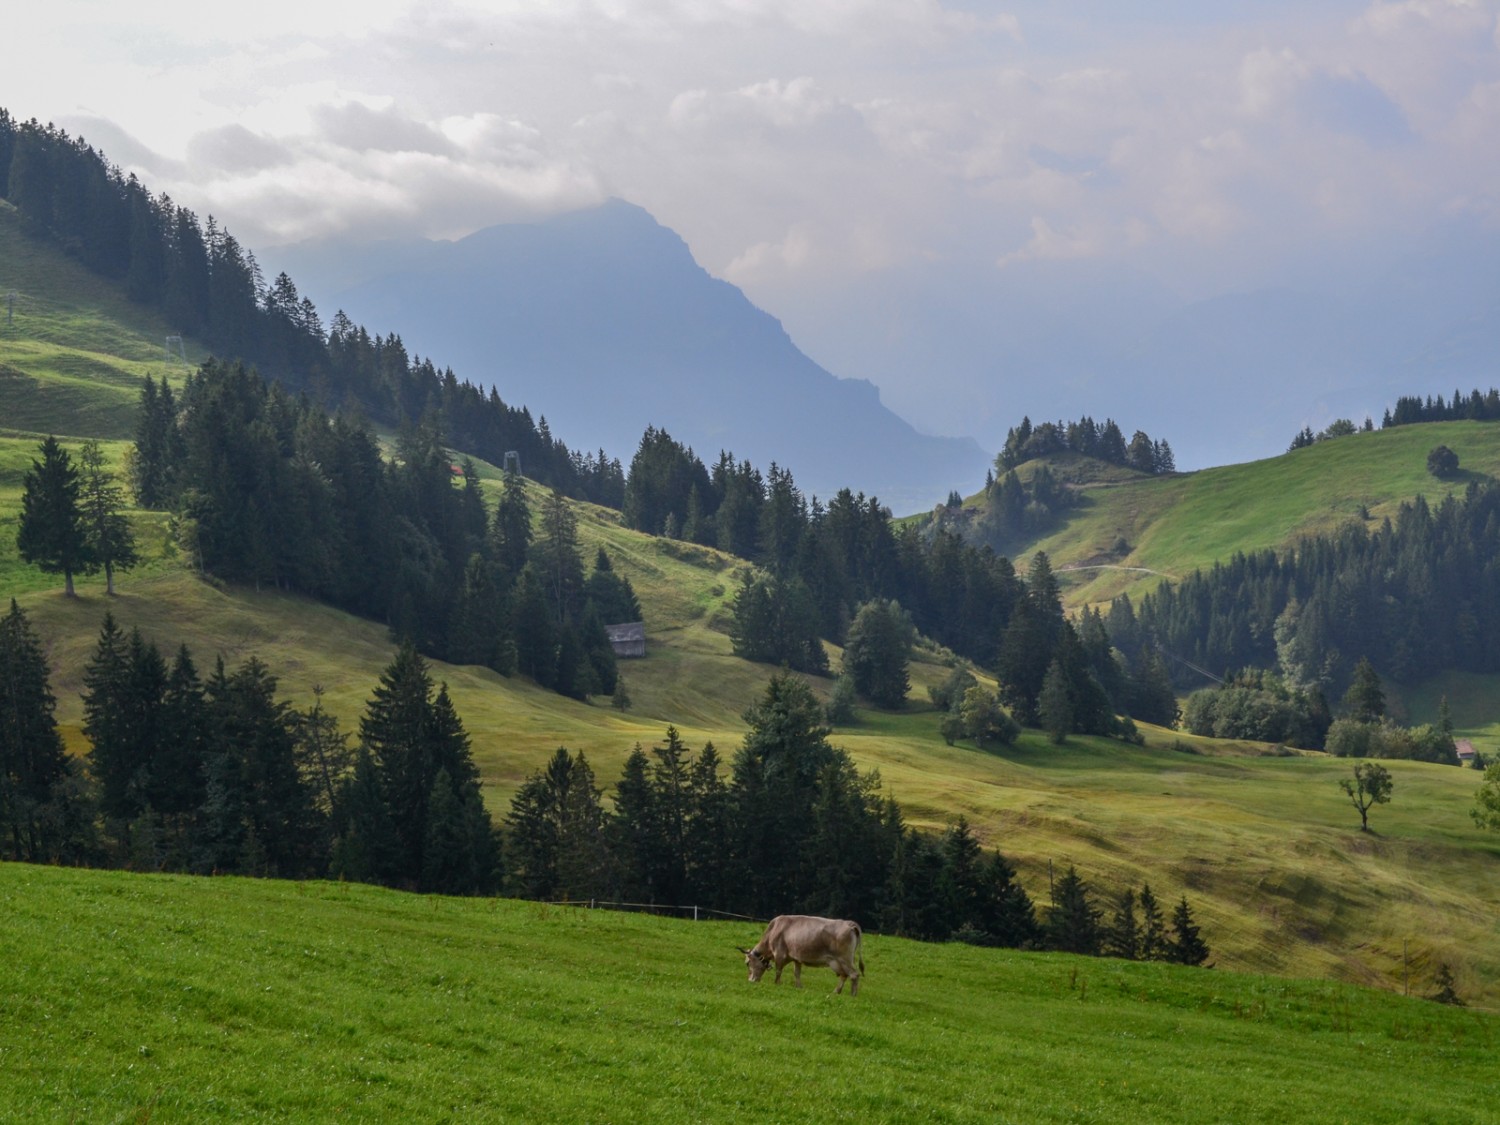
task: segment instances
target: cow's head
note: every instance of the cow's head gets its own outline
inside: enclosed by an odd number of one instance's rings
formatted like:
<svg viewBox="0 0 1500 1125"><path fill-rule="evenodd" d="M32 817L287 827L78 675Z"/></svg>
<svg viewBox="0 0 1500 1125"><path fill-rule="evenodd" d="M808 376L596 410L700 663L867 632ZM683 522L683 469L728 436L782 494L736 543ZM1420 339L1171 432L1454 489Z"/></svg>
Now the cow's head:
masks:
<svg viewBox="0 0 1500 1125"><path fill-rule="evenodd" d="M752 983L757 983L770 965L770 961L764 959L752 950L741 947L736 947L745 957L745 961L748 971L748 980Z"/></svg>

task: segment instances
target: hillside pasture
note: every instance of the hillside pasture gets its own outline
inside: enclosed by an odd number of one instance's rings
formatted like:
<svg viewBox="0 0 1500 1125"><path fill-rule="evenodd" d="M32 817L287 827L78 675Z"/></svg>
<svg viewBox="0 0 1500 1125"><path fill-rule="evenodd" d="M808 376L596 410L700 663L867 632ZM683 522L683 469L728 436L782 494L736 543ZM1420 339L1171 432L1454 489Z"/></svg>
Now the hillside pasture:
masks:
<svg viewBox="0 0 1500 1125"><path fill-rule="evenodd" d="M748 983L737 952L760 928L745 922L694 922L509 901L426 898L362 886L75 871L6 864L0 868L0 1102L11 1119L176 1122L249 1119L702 1121L717 1120L1070 1123L1442 1122L1487 1120L1492 1114L1497 1017L1344 985L866 937L866 978L858 998L832 995L833 975L809 969L802 988Z"/></svg>

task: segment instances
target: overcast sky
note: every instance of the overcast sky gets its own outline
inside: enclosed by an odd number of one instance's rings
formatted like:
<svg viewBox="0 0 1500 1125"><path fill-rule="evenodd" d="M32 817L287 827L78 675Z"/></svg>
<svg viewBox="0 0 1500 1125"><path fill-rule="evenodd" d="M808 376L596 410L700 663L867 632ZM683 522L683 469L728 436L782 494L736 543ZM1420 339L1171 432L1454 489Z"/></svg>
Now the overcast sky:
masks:
<svg viewBox="0 0 1500 1125"><path fill-rule="evenodd" d="M1368 266L1418 241L1434 222L1459 214L1500 225L1500 21L1494 0L1163 0L991 3L977 0L625 0L324 3L280 0L230 6L177 0L66 0L11 9L0 44L0 104L78 132L183 204L216 216L255 249L325 235L455 237L496 222L550 214L620 195L679 232L708 271L738 284L835 373L859 350L838 340L859 330L855 297L833 328L816 312L893 277L1004 274L1042 260L1138 271L1174 294L1192 298ZM932 431L965 432L964 419L925 402L919 381L883 378L885 398Z"/></svg>

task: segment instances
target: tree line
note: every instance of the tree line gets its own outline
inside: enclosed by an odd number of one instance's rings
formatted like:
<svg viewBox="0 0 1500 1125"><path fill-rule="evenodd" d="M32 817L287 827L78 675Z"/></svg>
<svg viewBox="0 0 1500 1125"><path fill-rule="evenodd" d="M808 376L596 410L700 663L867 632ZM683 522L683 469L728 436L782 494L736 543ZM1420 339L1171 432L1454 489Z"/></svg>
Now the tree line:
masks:
<svg viewBox="0 0 1500 1125"><path fill-rule="evenodd" d="M1035 726L1044 679L1055 662L1068 703L1058 720L1070 733L1118 734L1117 710L1159 722L1161 670L1150 655L1122 665L1113 655L1103 616L1093 611L1072 622L1063 611L1060 590L1044 553L1035 557L1024 580L1007 558L943 529L929 537L912 522L898 524L878 499L843 488L826 503L802 494L791 472L773 464L766 473L723 452L712 470L666 431L647 430L629 468L623 519L632 528L719 547L759 564L759 573L742 572L732 605L731 638L737 655L813 674L829 674L823 640L848 647L854 622L873 604L894 605L910 627L975 665L995 670L1017 719ZM905 692L861 689L861 695L884 706L898 706ZM888 640L904 633L904 625L876 618L867 627L880 626ZM856 644L852 667L862 660ZM862 643L867 632L852 633Z"/></svg>
<svg viewBox="0 0 1500 1125"><path fill-rule="evenodd" d="M569 502L554 490L535 519L522 477L510 471L491 513L472 462L452 466L439 433L428 424L404 431L389 462L363 425L342 415L330 417L304 396L294 399L240 364L209 362L189 379L178 401L167 382L144 381L138 435L128 466L140 503L173 512L175 538L201 571L223 580L299 592L387 625L396 639L411 639L420 652L452 663L484 665L506 675L522 672L544 686L579 699L616 692L618 673L605 625L643 619L634 591L600 548L587 575ZM82 479L62 445L49 436L24 483L18 547L23 557L69 576L98 567L124 569L135 561L133 539L119 510L123 494L100 464L97 446L86 446Z"/></svg>
<svg viewBox="0 0 1500 1125"><path fill-rule="evenodd" d="M1201 674L1193 670L1276 669L1288 693L1338 695L1349 687L1362 658L1397 682L1449 669L1481 673L1500 672L1500 489L1475 482L1459 497L1449 495L1434 508L1419 496L1373 527L1351 522L1333 534L1307 538L1291 550L1242 553L1178 582L1165 582L1135 605L1125 596L1112 603L1106 623L1114 644L1130 654L1159 646L1179 661L1175 669L1179 683Z"/></svg>
<svg viewBox="0 0 1500 1125"><path fill-rule="evenodd" d="M1087 415L1074 422L1043 422L1034 426L1027 415L1019 425L1009 429L1005 443L996 458L996 468L1002 475L1027 461L1069 451L1150 475L1175 472L1175 459L1166 440L1153 440L1144 431L1136 430L1127 444L1119 427L1112 418L1100 425Z"/></svg>
<svg viewBox="0 0 1500 1125"><path fill-rule="evenodd" d="M156 310L180 333L204 341L219 357L242 360L329 408L356 405L368 418L393 427L432 415L454 445L497 465L515 451L528 475L569 495L618 508L623 501L624 477L619 460L603 453L573 452L525 408L506 404L493 388L487 393L427 359L410 356L398 335L374 336L339 311L326 330L316 309L284 272L267 283L254 256L210 216L205 222L164 195L154 195L132 175L128 176L82 139L34 121L19 122L0 107L0 196L15 205L29 231L55 243L93 272L122 284L129 298Z"/></svg>
<svg viewBox="0 0 1500 1125"><path fill-rule="evenodd" d="M87 754L70 758L58 731L45 651L29 621L13 600L0 630L0 848L6 859L206 874L214 873L293 878L332 876L454 894L494 893L501 885L499 840L485 810L468 738L444 685L434 686L426 664L410 645L403 646L383 673L360 722L358 747L352 749L315 689L313 706L300 711L278 696L278 678L253 655L231 670L220 657L205 677L184 644L169 659L136 628L125 633L107 613L83 676L82 698Z"/></svg>
<svg viewBox="0 0 1500 1125"><path fill-rule="evenodd" d="M1202 964L1209 955L1185 898L1168 925L1149 888L1116 896L1113 916L1096 903L1097 893L1071 868L1053 889L1049 903L1039 911L1001 852L985 850L963 817L935 838L907 826L898 802L882 793L878 772L860 773L844 750L830 744L821 708L805 681L790 672L773 674L760 698L744 714L749 730L722 775L723 762L711 742L694 752L670 726L663 743L632 752L607 801L585 754L561 748L517 790L505 819L507 886L521 897L569 901L619 901L644 905L696 904L758 918L789 911L861 919L868 928L915 938Z"/></svg>
<svg viewBox="0 0 1500 1125"><path fill-rule="evenodd" d="M666 905L694 902L761 917L793 909L864 918L870 927L921 938L1202 962L1207 956L1184 898L1176 938L1151 927L1149 909L1129 945L1107 943L1086 884L1071 870L1041 918L1003 855L984 851L962 818L936 841L907 827L895 799L881 795L878 773L860 774L844 751L829 744L817 702L806 683L790 673L777 674L745 715L749 729L725 776L712 743L693 753L670 726L664 744L631 752L607 810L586 755L561 749L519 788L498 831L485 807L467 733L447 691L410 644L400 647L367 701L354 748L314 689L314 703L301 711L279 698L277 678L254 656L231 671L220 658L204 678L185 644L169 660L135 628L127 633L107 614L83 678L85 756L70 759L59 735L44 646L15 601L0 623L0 853L11 860L291 878L330 876L420 891L474 895L501 892L542 899L615 898ZM1121 898L1120 917L1133 917L1133 892Z"/></svg>
<svg viewBox="0 0 1500 1125"><path fill-rule="evenodd" d="M1397 426L1435 422L1466 420L1485 421L1500 420L1500 389L1492 388L1482 394L1477 388L1466 394L1456 389L1449 400L1440 394L1436 396L1407 395L1399 396L1394 407L1384 410L1381 428L1386 429ZM1305 448L1319 442L1360 432L1371 432L1376 427L1368 416L1360 427L1348 419L1337 419L1322 431L1314 433L1310 427L1305 427L1295 435L1289 447L1289 451Z"/></svg>

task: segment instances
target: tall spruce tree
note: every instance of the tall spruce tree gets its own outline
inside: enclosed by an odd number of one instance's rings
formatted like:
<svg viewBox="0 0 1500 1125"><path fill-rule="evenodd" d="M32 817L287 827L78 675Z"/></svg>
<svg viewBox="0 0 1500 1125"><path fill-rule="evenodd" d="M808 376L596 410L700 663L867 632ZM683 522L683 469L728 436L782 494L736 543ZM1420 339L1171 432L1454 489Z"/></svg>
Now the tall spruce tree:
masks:
<svg viewBox="0 0 1500 1125"><path fill-rule="evenodd" d="M1183 965L1204 965L1210 954L1209 946L1201 937L1199 928L1193 918L1191 910L1184 895L1175 909L1171 921L1171 933L1167 943L1166 960Z"/></svg>
<svg viewBox="0 0 1500 1125"><path fill-rule="evenodd" d="M8 613L0 622L0 834L11 860L36 862L49 858L43 812L68 772L66 752L54 718L56 701L50 687L47 663L41 642L14 598Z"/></svg>
<svg viewBox="0 0 1500 1125"><path fill-rule="evenodd" d="M1167 938L1164 917L1157 899L1148 884L1143 884L1139 899L1139 959L1149 961L1165 960L1167 956Z"/></svg>
<svg viewBox="0 0 1500 1125"><path fill-rule="evenodd" d="M96 557L90 545L81 504L81 482L71 457L54 436L50 435L39 445L40 461L34 460L23 481L22 510L18 523L17 548L22 559L35 564L48 573L60 573L64 576L66 596L75 597L74 575L92 572Z"/></svg>
<svg viewBox="0 0 1500 1125"><path fill-rule="evenodd" d="M1047 948L1063 952L1091 955L1098 955L1101 942L1100 912L1092 902L1088 885L1071 864L1064 876L1056 882L1051 906L1044 925L1044 938Z"/></svg>
<svg viewBox="0 0 1500 1125"><path fill-rule="evenodd" d="M852 677L859 693L881 708L896 709L903 707L909 687L908 665L916 631L910 617L895 600L876 599L861 605L848 631L843 656L843 670Z"/></svg>
<svg viewBox="0 0 1500 1125"><path fill-rule="evenodd" d="M779 912L782 903L806 885L802 868L817 799L819 774L834 758L821 707L805 681L787 671L773 674L759 700L744 713L749 730L733 759L731 788L734 802L733 857L743 890L745 911L768 917Z"/></svg>
<svg viewBox="0 0 1500 1125"><path fill-rule="evenodd" d="M379 819L388 824L396 846L384 855L391 868L374 873L377 880L453 893L481 893L497 886L499 858L487 814L480 816L479 781L467 736L444 683L435 691L425 662L410 643L400 647L373 693L360 724L360 742L368 754L381 797ZM345 819L345 832L365 841L372 839L374 824L355 821L353 811ZM447 790L436 815L430 805L438 776L443 774ZM437 840L445 853L429 866L424 855L429 840ZM350 794L359 797L364 816L377 815L366 794ZM439 879L439 886L427 886L428 876ZM360 862L369 863L369 847ZM434 815L444 822L435 826Z"/></svg>
<svg viewBox="0 0 1500 1125"><path fill-rule="evenodd" d="M123 513L124 497L113 472L108 469L98 440L90 439L84 444L80 453L81 478L80 505L85 541L95 564L105 571L107 596L114 596L114 575L116 570L127 571L139 561L134 537L129 522Z"/></svg>

